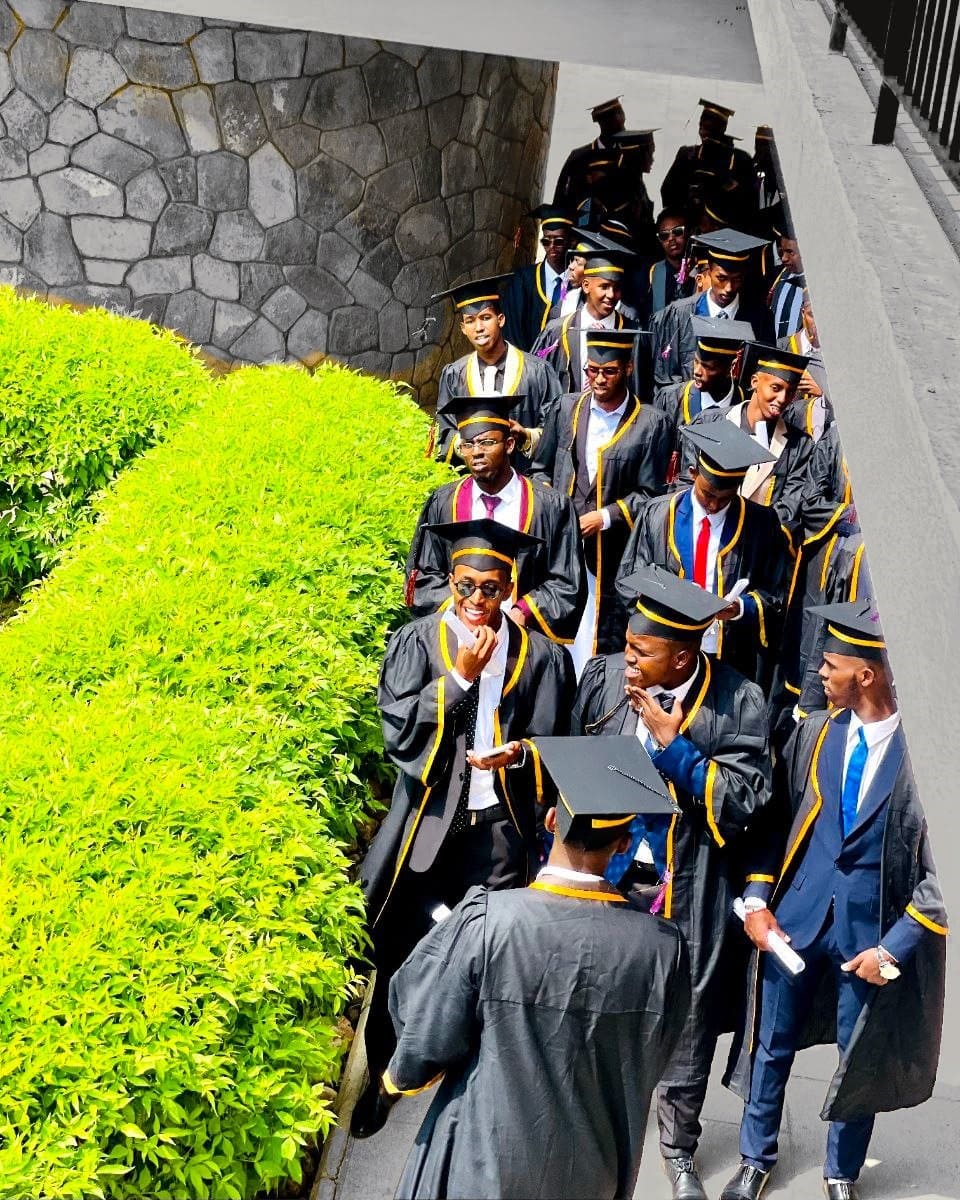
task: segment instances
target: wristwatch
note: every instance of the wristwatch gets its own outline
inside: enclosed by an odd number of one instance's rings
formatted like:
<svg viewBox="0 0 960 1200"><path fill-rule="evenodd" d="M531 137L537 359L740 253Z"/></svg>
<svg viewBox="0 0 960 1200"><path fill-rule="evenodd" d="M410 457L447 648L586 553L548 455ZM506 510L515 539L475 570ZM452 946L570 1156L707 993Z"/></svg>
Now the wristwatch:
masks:
<svg viewBox="0 0 960 1200"><path fill-rule="evenodd" d="M899 978L901 974L900 969L895 960L882 946L877 946L877 953L879 972L882 978L889 981L895 980Z"/></svg>

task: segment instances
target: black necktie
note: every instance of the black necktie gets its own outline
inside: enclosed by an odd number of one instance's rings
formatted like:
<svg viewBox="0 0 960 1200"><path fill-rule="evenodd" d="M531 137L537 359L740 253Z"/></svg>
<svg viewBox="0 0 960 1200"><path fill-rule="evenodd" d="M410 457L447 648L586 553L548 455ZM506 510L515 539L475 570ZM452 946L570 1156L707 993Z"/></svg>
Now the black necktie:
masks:
<svg viewBox="0 0 960 1200"><path fill-rule="evenodd" d="M474 744L479 703L480 678L478 676L471 684L466 696L466 700L458 716L462 713L464 725L465 753L474 749ZM471 765L465 758L464 763L463 781L455 812L450 827L450 834L457 834L467 827L467 813L472 771Z"/></svg>
<svg viewBox="0 0 960 1200"><path fill-rule="evenodd" d="M661 692L657 694L657 699L663 711L669 714L673 708L675 700L675 694L667 692Z"/></svg>

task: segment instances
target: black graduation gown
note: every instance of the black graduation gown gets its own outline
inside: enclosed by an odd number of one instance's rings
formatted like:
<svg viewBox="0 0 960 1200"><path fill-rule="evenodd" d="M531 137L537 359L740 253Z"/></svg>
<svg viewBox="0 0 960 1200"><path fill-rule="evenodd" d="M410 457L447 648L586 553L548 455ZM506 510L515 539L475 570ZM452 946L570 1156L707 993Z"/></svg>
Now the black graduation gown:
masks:
<svg viewBox="0 0 960 1200"><path fill-rule="evenodd" d="M574 213L586 193L585 173L584 166L590 153L603 150L601 139L597 138L590 143L572 150L568 155L559 173L552 202L552 206Z"/></svg>
<svg viewBox="0 0 960 1200"><path fill-rule="evenodd" d="M908 752L902 758L886 801L881 866L881 910L876 944L885 943L899 922L917 920L925 930L914 953L901 963L901 978L877 989L869 1007L865 1007L846 1052L828 1088L821 1115L823 1120L845 1120L920 1104L930 1097L935 1082L944 1010L946 915ZM846 731L835 719L843 712L814 712L798 726L785 751L777 793L785 800L767 812L768 835L754 839L755 855L749 867L749 877L774 881L769 902L773 912L802 860L822 805L821 775L828 778L830 761L841 772ZM748 976L748 1001L740 1034L734 1041L724 1082L744 1100L749 1094L754 1036L759 1021L758 952L753 951ZM836 990L832 972L825 973L797 1047L836 1043Z"/></svg>
<svg viewBox="0 0 960 1200"><path fill-rule="evenodd" d="M744 614L739 620L720 623L717 657L763 687L768 687L779 646L789 568L786 542L773 512L737 496L730 505L723 527L717 563L717 595L722 596L741 578L750 579L750 590L744 597ZM634 572L653 563L682 578L693 579L695 539L690 485L680 491L650 501L643 509L625 547L617 579L617 589L626 610L635 597L623 582Z"/></svg>
<svg viewBox="0 0 960 1200"><path fill-rule="evenodd" d="M683 1038L663 1084L680 1086L691 1082L685 1052L702 1031L722 1032L734 1026L742 996L742 948L732 936L731 907L742 886L741 864L744 836L771 800L771 770L764 696L758 687L735 671L700 654L696 679L685 699L681 735L667 749L652 756L682 812L671 818L667 842L667 866L670 876L663 900L663 915L676 923L689 948L693 999ZM584 726L617 709L596 736L636 735L638 716L628 703L616 709L624 697L625 656L618 654L592 659L581 677L572 718L572 732L583 732Z"/></svg>
<svg viewBox="0 0 960 1200"><path fill-rule="evenodd" d="M553 369L541 359L507 343L507 354L501 391L506 395L520 394L525 397L510 415L527 429L541 429L548 414L555 405L563 391ZM472 352L444 367L438 384L438 409L453 395L483 395L481 364L476 353ZM457 430L455 418L450 413L438 412L435 456L442 461L457 464L458 460L454 448ZM522 474L529 474L531 460L517 449L512 459L512 466Z"/></svg>
<svg viewBox="0 0 960 1200"><path fill-rule="evenodd" d="M630 1200L638 1174L651 1095L674 1047L690 1000L688 956L676 929L665 920L640 912L615 894L582 892L544 880L531 888L494 892L473 888L457 908L423 939L391 982L390 1005L399 1041L387 1073L390 1087L409 1094L443 1079L414 1144L396 1194L398 1198L489 1198L493 1200Z"/></svg>
<svg viewBox="0 0 960 1200"><path fill-rule="evenodd" d="M744 151L734 147L730 148L731 165L723 176L697 174L701 165L698 157L701 145L680 147L661 185L663 207L686 212L693 207L692 189L698 181L702 190L722 191L724 199L724 211L730 215L732 225L737 229L748 230L753 228L756 218L758 198L756 193L755 174L752 157Z"/></svg>
<svg viewBox="0 0 960 1200"><path fill-rule="evenodd" d="M566 317L549 322L537 339L533 352L550 365L559 378L565 392L579 392L582 386L583 366L581 359L581 330L592 322L584 304ZM652 371L649 355L649 338L639 337L637 343L631 387L641 398L648 400L652 394L651 375ZM615 329L639 329L639 323L635 316L618 309L615 313Z"/></svg>
<svg viewBox="0 0 960 1200"><path fill-rule="evenodd" d="M507 341L525 351L530 351L539 335L547 324L552 306L552 295L547 292L545 259L537 263L526 266L515 271L507 283L502 296L502 308L506 318L503 333Z"/></svg>
<svg viewBox="0 0 960 1200"><path fill-rule="evenodd" d="M398 772L391 805L361 865L360 876L371 927L379 920L402 870L426 871L433 863L456 811L466 753L461 723L453 719L467 694L450 675L456 659L457 640L438 612L405 625L392 634L380 672L378 698L386 753ZM530 634L504 616L509 639L502 698L494 722L497 745L534 736L564 736L575 687L570 657L564 649L536 633ZM531 751L524 767L496 772L495 789L520 835L531 845L535 844L537 804L543 801L543 775L536 752Z"/></svg>
<svg viewBox="0 0 960 1200"><path fill-rule="evenodd" d="M696 345L691 319L693 315L708 316L706 292L673 302L661 311L653 327L654 337L652 349L655 387L662 388L691 378ZM757 341L773 345L773 320L769 309L762 303L750 300L742 294L734 320L750 323Z"/></svg>
<svg viewBox="0 0 960 1200"><path fill-rule="evenodd" d="M543 540L543 545L519 553L515 597L526 601L532 620L530 627L538 630L552 640L568 644L575 636L586 600L583 552L576 511L567 497L527 477L519 477L524 492L521 504L521 530ZM416 570L411 607L414 616L424 616L449 603L449 548L422 528L427 525L470 519L475 483L469 477L438 487L425 502L418 522L406 568L408 580Z"/></svg>
<svg viewBox="0 0 960 1200"><path fill-rule="evenodd" d="M601 449L600 466L592 486L580 467L585 455L591 395L590 391L564 396L546 424L534 466L537 477L571 499L579 516L603 508L611 515L610 527L585 540L584 550L586 566L597 579L597 608L596 647L603 653L622 647L626 618L615 592L614 581L634 521L648 499L661 493L670 454L670 427L662 414L632 395L614 437Z"/></svg>
<svg viewBox="0 0 960 1200"><path fill-rule="evenodd" d="M674 450L678 456L670 482L683 487L689 480L689 476L681 474L680 469L683 445L679 430L697 418L704 409L701 391L692 379L682 383L673 384L657 390L653 400L654 406L668 417L674 430ZM734 383L729 400L724 402L723 407L728 408L747 399L741 385Z"/></svg>
<svg viewBox="0 0 960 1200"><path fill-rule="evenodd" d="M770 465L768 475L766 465L759 469L767 477L763 487L754 493L754 501L775 510L793 551L800 540L803 497L807 483L809 460L817 443L805 430L783 418L782 445L775 463ZM750 433L746 410L748 401L726 410L709 410L695 419L700 422L737 418L740 428L745 432ZM751 478L749 474L742 489L745 493L750 486ZM693 461L691 448L684 466Z"/></svg>

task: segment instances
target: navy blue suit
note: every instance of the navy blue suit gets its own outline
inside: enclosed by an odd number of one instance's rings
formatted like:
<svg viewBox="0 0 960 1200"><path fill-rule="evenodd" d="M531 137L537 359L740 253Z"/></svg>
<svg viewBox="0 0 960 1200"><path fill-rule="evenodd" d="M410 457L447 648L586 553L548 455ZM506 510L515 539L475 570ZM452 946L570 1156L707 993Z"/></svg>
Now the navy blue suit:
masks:
<svg viewBox="0 0 960 1200"><path fill-rule="evenodd" d="M851 718L848 710L829 723L816 770L823 802L789 885L774 907L777 921L807 965L798 977L788 978L769 953L761 956L762 984L761 1012L749 1096L741 1128L740 1150L744 1162L768 1171L775 1161L785 1088L802 1030L825 972L833 975L837 990L837 1042L841 1056L845 1053L863 1008L871 1004L879 989L839 969L842 963L881 943L900 962L908 958L924 935L923 927L908 916L885 932L882 928L881 889L885 819L889 799L905 756L905 739L900 725L891 736L870 785L862 797L853 828L844 836L841 804L845 748ZM864 1162L873 1126L873 1115L830 1123L824 1177L856 1180ZM755 883L745 893L764 896L767 884Z"/></svg>

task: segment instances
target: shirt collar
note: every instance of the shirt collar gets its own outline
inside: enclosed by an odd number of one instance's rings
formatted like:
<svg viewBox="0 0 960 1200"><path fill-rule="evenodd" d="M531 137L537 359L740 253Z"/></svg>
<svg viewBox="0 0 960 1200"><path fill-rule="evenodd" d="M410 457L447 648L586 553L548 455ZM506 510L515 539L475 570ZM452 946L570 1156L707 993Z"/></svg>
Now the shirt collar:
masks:
<svg viewBox="0 0 960 1200"><path fill-rule="evenodd" d="M601 328L610 329L616 328L616 320L617 312L616 308L606 317L597 321L587 310L585 304L582 312L581 323L582 329L585 334L594 324L599 324Z"/></svg>
<svg viewBox="0 0 960 1200"><path fill-rule="evenodd" d="M688 679L679 685L669 690L675 699L675 703L681 704L692 687L699 670L699 660L697 665ZM654 685L646 689L649 694L655 696L665 692L668 690L659 685Z"/></svg>
<svg viewBox="0 0 960 1200"><path fill-rule="evenodd" d="M498 493L486 493L477 487L476 491L476 495L488 495L495 496L500 499L501 503L508 504L518 496L520 492L520 484L519 477L516 471L512 471L510 479Z"/></svg>
<svg viewBox="0 0 960 1200"><path fill-rule="evenodd" d="M864 738L868 747L873 747L891 736L900 723L900 712L896 710L888 717L875 722L865 724L852 710L848 735L848 742L855 740L861 727L864 731Z"/></svg>
<svg viewBox="0 0 960 1200"><path fill-rule="evenodd" d="M735 297L731 303L725 309L715 303L712 297L710 289L705 292L708 314L712 319L717 317L719 313L726 312L731 320L735 318L739 308L740 296Z"/></svg>
<svg viewBox="0 0 960 1200"><path fill-rule="evenodd" d="M625 413L630 397L629 388L622 403L615 410L606 410L601 407L596 400L595 396L591 392L591 413L596 413L602 418L612 422L615 418L618 423Z"/></svg>

